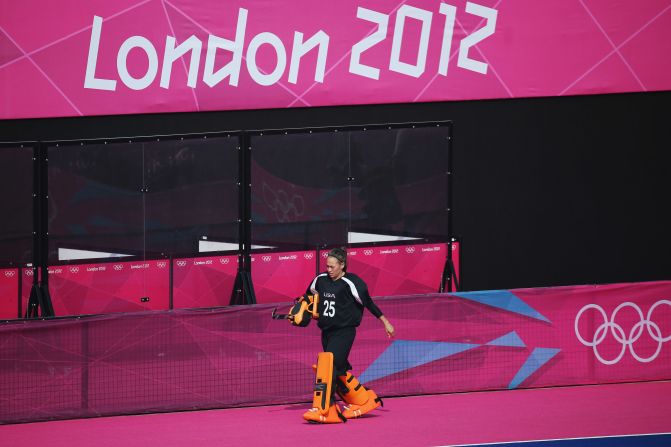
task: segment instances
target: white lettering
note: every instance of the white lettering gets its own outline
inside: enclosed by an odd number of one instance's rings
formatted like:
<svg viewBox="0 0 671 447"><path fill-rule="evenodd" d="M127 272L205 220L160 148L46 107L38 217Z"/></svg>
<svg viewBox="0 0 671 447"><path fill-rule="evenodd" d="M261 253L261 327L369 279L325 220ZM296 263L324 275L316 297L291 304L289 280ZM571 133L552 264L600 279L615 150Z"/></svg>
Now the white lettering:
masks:
<svg viewBox="0 0 671 447"><path fill-rule="evenodd" d="M227 77L230 77L228 85L237 86L239 77L247 18L248 11L240 7L238 17L235 39L234 41L228 40L212 35L209 36L203 80L209 87L213 87ZM214 73L214 65L217 49L227 50L233 53L232 60Z"/></svg>
<svg viewBox="0 0 671 447"><path fill-rule="evenodd" d="M441 2L439 13L446 15L440 59L438 73L442 75L447 75L452 43L455 19L456 19L456 7Z"/></svg>
<svg viewBox="0 0 671 447"><path fill-rule="evenodd" d="M166 43L160 83L161 87L167 89L169 86L172 68L174 62L183 56L189 51L191 51L190 65L189 65L187 85L192 88L196 87L200 57L202 46L202 42L194 36L192 36L178 46L175 47L176 39L169 35L166 39Z"/></svg>
<svg viewBox="0 0 671 447"><path fill-rule="evenodd" d="M420 250L423 252L428 252L441 251L441 248L438 246L435 247L423 248Z"/></svg>
<svg viewBox="0 0 671 447"><path fill-rule="evenodd" d="M160 62L156 46L145 37L134 35L124 41L116 53L117 79L104 79L96 74L103 28L103 18L94 15L86 67L84 88L115 92L118 80L132 90L144 90L155 81L160 67L160 88L170 89L173 68L176 62L189 57L186 86L197 89L201 59L205 57L202 82L212 89L227 78L230 86L238 86L243 59L246 55L246 68L255 84L269 86L279 82L288 66L288 83L297 84L301 63L308 54L317 52L313 78L315 82L324 83L330 36L321 29L307 39L302 32L294 31L290 60L288 60L287 48L277 34L262 32L250 39L246 47L247 8L239 8L234 33L229 39L213 35L208 36L206 53L202 55L204 42L194 35L178 44L175 37L166 35L164 48L158 50L164 59ZM388 67L389 71L417 78L421 77L426 70L432 26L442 26L442 35L437 72L443 76L447 75L454 44L454 31L458 8L441 1L438 13L445 17L444 24L434 25L432 11L406 5L400 7L395 17ZM375 25L372 31L352 46L349 67L349 73L379 81L381 73L379 65L380 47L370 53L369 59L373 65L367 65L361 61L365 53L387 39L390 15L362 7L357 7L356 18ZM484 26L462 39L458 46L457 67L487 75L488 63L469 57L470 49L495 33L498 10L466 1L465 12L483 18ZM136 68L132 76L129 70L128 54L137 49L143 51L149 61L146 70L139 78ZM404 41L405 27L410 19L420 22L421 30L416 43L414 38ZM261 49L263 45L271 46L277 58L273 67L272 58L260 57L259 50L264 57L269 51ZM402 50L409 55L415 53L414 60L401 61ZM434 30L436 36L440 31Z"/></svg>
<svg viewBox="0 0 671 447"><path fill-rule="evenodd" d="M327 317L334 317L335 315L335 301L324 300L325 305L325 309L323 315Z"/></svg>
<svg viewBox="0 0 671 447"><path fill-rule="evenodd" d="M325 68L329 41L329 37L324 31L320 31L303 43L303 33L299 32L295 32L288 80L291 83L296 84L298 75L301 58L311 50L318 46L318 54L317 63L314 80L317 82L323 83L325 72Z"/></svg>
<svg viewBox="0 0 671 447"><path fill-rule="evenodd" d="M382 250L378 253L383 254L396 254L400 251L397 249L389 249L387 250Z"/></svg>
<svg viewBox="0 0 671 447"><path fill-rule="evenodd" d="M263 86L269 86L275 83L281 78L286 66L286 51L279 37L269 32L264 32L255 36L250 43L246 55L247 69L254 81ZM258 69L256 61L256 54L261 45L267 44L273 47L277 56L277 62L273 71L268 74L264 74Z"/></svg>
<svg viewBox="0 0 671 447"><path fill-rule="evenodd" d="M458 66L462 68L483 74L487 73L488 66L486 63L472 59L468 57L468 52L470 48L480 42L494 33L498 12L494 9L469 2L466 3L466 12L488 19L485 26L474 33L466 37L461 41L458 62Z"/></svg>
<svg viewBox="0 0 671 447"><path fill-rule="evenodd" d="M361 54L375 45L381 42L386 38L388 23L388 16L382 13L367 9L362 7L358 7L357 12L357 17L367 21L377 23L378 25L378 30L369 36L366 37L352 47L349 70L351 73L377 80L379 79L379 69L369 66L360 63Z"/></svg>
<svg viewBox="0 0 671 447"><path fill-rule="evenodd" d="M426 62L432 18L432 13L428 11L407 5L403 5L399 10L396 16L389 69L396 72L418 78L424 73ZM422 25L416 65L414 65L400 61L400 55L405 22L408 17L421 21Z"/></svg>
<svg viewBox="0 0 671 447"><path fill-rule="evenodd" d="M95 74L97 63L100 39L102 30L102 18L98 16L94 16L90 43L86 69L84 88L93 89L112 91L116 90L116 80L96 78Z"/></svg>
<svg viewBox="0 0 671 447"><path fill-rule="evenodd" d="M149 268L149 264L140 264L138 265L131 265L130 268L133 269L144 269Z"/></svg>
<svg viewBox="0 0 671 447"><path fill-rule="evenodd" d="M158 58L156 50L150 41L144 37L140 36L132 36L125 41L121 46L117 58L117 68L121 81L128 87L134 90L141 90L149 86L155 78L158 71ZM130 51L135 48L143 49L148 58L148 66L147 71L143 77L139 78L135 78L128 72L127 61L127 57Z"/></svg>

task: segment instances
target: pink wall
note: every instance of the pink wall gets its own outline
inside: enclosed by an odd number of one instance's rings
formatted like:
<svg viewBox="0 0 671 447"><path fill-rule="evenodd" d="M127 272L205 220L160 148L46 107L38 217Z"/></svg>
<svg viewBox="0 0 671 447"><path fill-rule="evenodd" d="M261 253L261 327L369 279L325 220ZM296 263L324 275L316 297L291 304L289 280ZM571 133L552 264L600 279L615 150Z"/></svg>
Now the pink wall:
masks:
<svg viewBox="0 0 671 447"><path fill-rule="evenodd" d="M316 269L315 251L296 251L296 252L262 253L252 255L252 277L257 303L287 302L304 293L310 281L314 278Z"/></svg>
<svg viewBox="0 0 671 447"><path fill-rule="evenodd" d="M348 250L349 271L357 274L366 281L372 296L392 296L397 295L434 293L438 291L447 253L447 244L441 243L434 244L419 244L388 246L360 247ZM325 270L325 262L323 268Z"/></svg>
<svg viewBox="0 0 671 447"><path fill-rule="evenodd" d="M416 0L397 3L374 0L323 2L300 0L290 2L189 0L62 1L58 2L0 0L0 89L3 93L0 119L63 116L321 106L327 105L413 102L574 95L671 89L671 5L665 0L638 2L603 0L515 0L444 1ZM182 59L172 48L189 50Z"/></svg>
<svg viewBox="0 0 671 447"><path fill-rule="evenodd" d="M170 309L169 260L143 261L60 265L49 267L49 289L56 315L60 316ZM366 281L372 296L437 293L447 253L447 243L360 247L349 249L350 271L358 274ZM218 307L229 305L238 266L238 255L173 259L173 309ZM255 253L252 257L252 279L258 303L287 303L303 293L317 272L316 251L311 251ZM0 271L0 318L17 318L18 276L22 275L22 310L26 309L32 283L32 269L9 269ZM453 245L453 260L459 273L459 243ZM323 258L319 270L325 270Z"/></svg>
<svg viewBox="0 0 671 447"><path fill-rule="evenodd" d="M169 306L169 261L163 260L155 261L142 261L88 264L53 266L49 268L49 289L55 314L59 316L121 312L135 312L145 310L167 310ZM22 308L26 309L32 283L32 270L23 270ZM141 300L149 297L148 301Z"/></svg>
<svg viewBox="0 0 671 447"><path fill-rule="evenodd" d="M198 308L224 306L229 304L238 268L238 256L220 256L197 258L185 258L173 260L173 308L177 309L184 308Z"/></svg>
<svg viewBox="0 0 671 447"><path fill-rule="evenodd" d="M18 312L18 303L17 299L18 295L19 277L19 273L18 269L0 269L0 319L12 319L17 318Z"/></svg>
<svg viewBox="0 0 671 447"><path fill-rule="evenodd" d="M396 337L388 339L380 322L366 311L349 358L358 379L383 397L405 395L671 379L671 281L471 292L375 298L376 303L396 328ZM321 349L320 332L314 323L303 329L270 318L274 303L249 306L228 306L209 311L189 310L96 316L81 318L11 322L0 325L0 358L12 359L10 368L0 368L0 396L12 396L0 408L0 422L116 414L300 402L310 401L314 374L311 367Z"/></svg>

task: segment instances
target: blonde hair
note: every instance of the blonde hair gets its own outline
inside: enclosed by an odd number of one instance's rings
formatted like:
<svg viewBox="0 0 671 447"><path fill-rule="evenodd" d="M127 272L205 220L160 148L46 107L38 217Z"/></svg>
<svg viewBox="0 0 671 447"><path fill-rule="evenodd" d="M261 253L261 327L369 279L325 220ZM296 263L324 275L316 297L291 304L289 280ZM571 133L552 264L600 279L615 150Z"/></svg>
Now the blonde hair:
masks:
<svg viewBox="0 0 671 447"><path fill-rule="evenodd" d="M332 248L328 253L327 257L332 257L334 258L343 265L343 271L346 271L346 264L347 254L345 249L343 248Z"/></svg>

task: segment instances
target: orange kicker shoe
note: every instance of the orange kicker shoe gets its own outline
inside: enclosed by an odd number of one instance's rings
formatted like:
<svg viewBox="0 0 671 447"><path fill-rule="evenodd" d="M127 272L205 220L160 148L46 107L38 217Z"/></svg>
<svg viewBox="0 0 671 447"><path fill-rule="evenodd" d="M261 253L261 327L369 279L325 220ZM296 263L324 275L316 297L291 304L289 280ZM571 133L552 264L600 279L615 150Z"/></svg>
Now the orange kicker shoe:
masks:
<svg viewBox="0 0 671 447"><path fill-rule="evenodd" d="M322 415L318 408L314 407L309 410L303 414L303 418L307 421L311 423L343 423L348 421L341 412L339 407L335 404L331 404L328 411L326 415Z"/></svg>
<svg viewBox="0 0 671 447"><path fill-rule="evenodd" d="M368 389L366 391L368 395L368 400L361 405L353 404L349 404L343 407L342 415L347 419L351 419L360 417L365 414L370 412L375 409L383 405L382 400L378 397L374 391Z"/></svg>

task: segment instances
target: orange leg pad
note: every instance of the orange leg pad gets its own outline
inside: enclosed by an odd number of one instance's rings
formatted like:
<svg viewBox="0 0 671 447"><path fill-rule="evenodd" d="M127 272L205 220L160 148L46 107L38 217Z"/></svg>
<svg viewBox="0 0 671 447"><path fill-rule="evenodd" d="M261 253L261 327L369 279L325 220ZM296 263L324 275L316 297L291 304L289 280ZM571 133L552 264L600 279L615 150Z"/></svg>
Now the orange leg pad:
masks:
<svg viewBox="0 0 671 447"><path fill-rule="evenodd" d="M369 412L382 405L382 401L373 390L367 389L353 376L348 371L347 375L338 377L345 385L349 391L340 394L347 404L343 410L343 416L348 419L359 417Z"/></svg>
<svg viewBox="0 0 671 447"><path fill-rule="evenodd" d="M339 423L346 422L347 420L340 411L339 407L335 404L331 404L328 411L325 415L320 412L318 408L313 408L304 413L303 418L307 421L313 423Z"/></svg>
<svg viewBox="0 0 671 447"><path fill-rule="evenodd" d="M330 412L332 391L333 363L334 358L332 352L322 352L318 354L317 368L313 398L313 407L318 409L321 415L325 416Z"/></svg>
<svg viewBox="0 0 671 447"><path fill-rule="evenodd" d="M338 377L348 390L346 393L341 392L340 395L347 404L364 405L369 398L366 388L348 371L347 374L343 376L338 376Z"/></svg>
<svg viewBox="0 0 671 447"><path fill-rule="evenodd" d="M343 408L342 415L347 419L357 418L361 416L374 410L382 405L382 400L377 396L375 392L371 390L367 390L366 392L368 395L368 400L362 405L350 404L344 407Z"/></svg>

